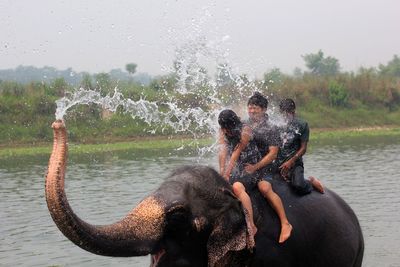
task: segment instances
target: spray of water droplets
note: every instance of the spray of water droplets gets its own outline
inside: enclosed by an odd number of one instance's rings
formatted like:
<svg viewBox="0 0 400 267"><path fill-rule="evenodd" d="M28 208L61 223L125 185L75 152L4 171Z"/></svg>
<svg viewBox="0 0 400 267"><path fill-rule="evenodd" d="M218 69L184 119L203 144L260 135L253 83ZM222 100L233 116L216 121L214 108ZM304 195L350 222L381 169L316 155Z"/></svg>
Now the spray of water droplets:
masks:
<svg viewBox="0 0 400 267"><path fill-rule="evenodd" d="M175 91L181 95L198 93L199 88L207 88L207 95L202 97L208 100L209 107L205 110L199 107L181 107L172 96L164 98L169 100L161 103L160 101L154 102L148 101L142 98L136 101L124 97L116 88L113 94L102 96L99 91L81 88L69 93L64 97L56 101L57 106L56 119L63 119L68 110L77 105L97 104L103 109L114 112L118 109L134 118L139 118L153 127L170 127L176 132L191 132L196 139L196 132L207 132L215 136L218 131L217 116L223 108L228 107L239 110L232 105L240 105L234 101L238 98L245 99L259 88L253 80L238 74L246 70L238 70L229 59L229 48L225 47L231 36L214 32L213 36L219 36L211 40L206 37L205 29L209 30L211 15L212 7L204 7L201 11L200 18L191 20L190 27L181 29L178 31L171 29L167 31L167 38L173 43L179 43L178 39L184 36L184 42L175 48L175 60L173 66L164 69L176 77L176 86ZM210 78L210 65L212 70L215 79ZM236 98L233 102L223 98ZM214 144L210 149L216 148Z"/></svg>
<svg viewBox="0 0 400 267"><path fill-rule="evenodd" d="M153 102L142 99L135 101L125 97L115 88L113 95L102 96L99 91L81 88L71 93L66 96L56 101L57 108L56 111L56 119L63 119L67 111L74 106L79 105L97 104L103 109L115 112L119 106L121 107L123 112L130 115L133 118L138 118L150 125L163 125L172 127L176 132L193 131L190 127L195 124L197 129L207 127L212 129L213 123L211 119L214 112L207 112L199 108L182 109L178 107L176 103L172 102L161 103L167 108L166 111L161 111L159 107L160 103Z"/></svg>

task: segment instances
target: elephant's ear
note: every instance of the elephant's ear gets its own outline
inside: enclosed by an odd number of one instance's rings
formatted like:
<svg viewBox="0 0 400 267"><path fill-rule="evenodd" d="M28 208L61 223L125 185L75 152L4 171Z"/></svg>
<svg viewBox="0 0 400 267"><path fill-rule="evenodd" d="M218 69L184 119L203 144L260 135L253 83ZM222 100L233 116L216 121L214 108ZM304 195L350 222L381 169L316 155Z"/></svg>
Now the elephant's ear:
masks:
<svg viewBox="0 0 400 267"><path fill-rule="evenodd" d="M224 266L223 262L229 261L231 262L235 254L239 255L238 251L251 251L255 244L249 223L247 210L243 209L245 217L233 209L230 209L220 216L218 218L215 223L207 244L209 267Z"/></svg>

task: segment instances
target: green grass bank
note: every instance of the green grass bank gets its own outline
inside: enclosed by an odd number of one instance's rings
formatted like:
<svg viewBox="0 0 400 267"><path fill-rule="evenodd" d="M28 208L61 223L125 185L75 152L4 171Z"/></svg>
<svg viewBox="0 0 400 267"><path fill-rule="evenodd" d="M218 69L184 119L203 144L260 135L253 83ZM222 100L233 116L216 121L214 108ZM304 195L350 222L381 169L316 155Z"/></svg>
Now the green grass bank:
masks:
<svg viewBox="0 0 400 267"><path fill-rule="evenodd" d="M175 149L181 147L202 147L210 145L216 140L212 137L195 140L190 138L184 137L181 138L177 137L172 138L155 136L144 139L135 139L128 141L108 143L86 144L78 144L71 142L69 144L69 154L84 154L125 151L126 150L134 150L143 151L148 150ZM310 140L310 145L315 144L334 144L340 142L356 142L362 139L364 143L368 138L375 139L400 141L400 126L387 126L385 127L373 127L330 129L312 129ZM23 156L50 155L52 142L35 145L19 145L18 147L4 146L0 148L0 159Z"/></svg>

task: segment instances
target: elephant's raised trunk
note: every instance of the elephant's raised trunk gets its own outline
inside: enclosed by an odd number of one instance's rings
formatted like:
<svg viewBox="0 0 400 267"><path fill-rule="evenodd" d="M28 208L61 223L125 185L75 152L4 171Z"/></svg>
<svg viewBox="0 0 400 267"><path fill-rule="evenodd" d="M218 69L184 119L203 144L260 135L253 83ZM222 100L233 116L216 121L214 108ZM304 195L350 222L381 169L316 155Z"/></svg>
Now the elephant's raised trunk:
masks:
<svg viewBox="0 0 400 267"><path fill-rule="evenodd" d="M48 171L46 179L46 198L49 211L55 223L64 235L77 245L86 250L96 254L108 256L135 256L148 254L153 250L155 245L160 238L163 232L165 220L165 211L163 202L154 197L149 197L145 199L124 218L120 221L110 225L98 226L91 225L83 221L72 211L67 200L64 189L64 179L66 166L67 150L67 137L65 125L62 121L58 120L52 124L54 132L54 140L52 153L49 162Z"/></svg>

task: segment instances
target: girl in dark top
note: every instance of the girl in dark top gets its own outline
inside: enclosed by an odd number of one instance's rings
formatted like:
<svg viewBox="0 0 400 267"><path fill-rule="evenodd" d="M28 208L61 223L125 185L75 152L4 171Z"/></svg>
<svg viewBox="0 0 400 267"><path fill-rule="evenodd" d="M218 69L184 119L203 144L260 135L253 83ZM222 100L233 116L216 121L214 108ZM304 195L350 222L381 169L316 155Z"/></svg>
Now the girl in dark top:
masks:
<svg viewBox="0 0 400 267"><path fill-rule="evenodd" d="M238 116L231 110L224 110L219 115L218 122L221 127L219 137L220 150L219 153L219 161L220 173L226 180L232 184L234 194L242 203L243 207L247 210L253 238L257 231L253 218L253 211L250 198L246 192L243 183L248 182L243 179L251 179L251 176L244 176L244 163L254 163L258 161L260 157L260 155L252 139L251 128L243 124Z"/></svg>
<svg viewBox="0 0 400 267"><path fill-rule="evenodd" d="M220 115L219 119L219 123L221 127L221 132L223 132L223 142L224 146L227 150L227 155L232 155L237 147L243 146L241 150L238 158L235 165L230 174L229 181L232 183L237 180L241 180L241 177L245 175L245 164L254 164L258 162L261 158L257 145L254 140L252 132L248 125L242 123L237 115L233 111L229 110L224 110ZM220 167L224 168L224 163L222 162ZM244 135L242 139L242 134Z"/></svg>

